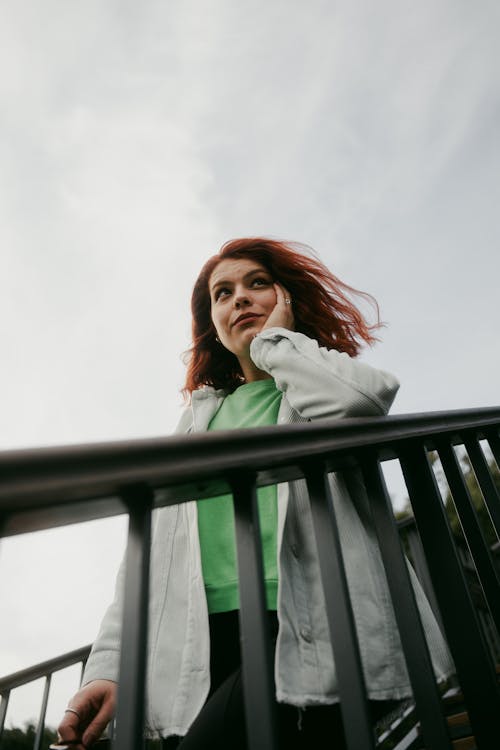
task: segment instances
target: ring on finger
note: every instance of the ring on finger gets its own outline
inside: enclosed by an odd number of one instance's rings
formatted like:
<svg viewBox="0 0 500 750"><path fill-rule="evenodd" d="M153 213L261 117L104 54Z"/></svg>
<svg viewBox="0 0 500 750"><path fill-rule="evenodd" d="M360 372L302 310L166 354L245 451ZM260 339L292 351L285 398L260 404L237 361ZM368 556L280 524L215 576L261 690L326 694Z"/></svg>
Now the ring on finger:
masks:
<svg viewBox="0 0 500 750"><path fill-rule="evenodd" d="M69 707L67 708L66 708L64 712L70 712L75 714L79 719L80 720L82 719L81 715L76 709Z"/></svg>

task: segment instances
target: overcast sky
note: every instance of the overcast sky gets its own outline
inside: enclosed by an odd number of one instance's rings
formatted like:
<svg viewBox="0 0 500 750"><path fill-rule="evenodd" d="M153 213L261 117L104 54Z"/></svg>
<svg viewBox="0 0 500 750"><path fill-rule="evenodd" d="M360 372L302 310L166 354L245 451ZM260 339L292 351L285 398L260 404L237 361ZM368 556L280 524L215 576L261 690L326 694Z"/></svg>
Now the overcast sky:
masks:
<svg viewBox="0 0 500 750"><path fill-rule="evenodd" d="M402 384L393 412L413 412L498 405L500 358L498 343L499 218L500 5L494 0L355 1L241 0L117 2L58 0L0 3L0 389L1 449L166 435L172 431L180 412L183 369L180 355L189 345L189 294L201 264L229 238L259 234L311 244L337 276L377 297L386 326L380 344L363 355L368 362L396 373ZM10 538L0 547L0 676L92 641L110 594L127 529L123 518ZM21 722L38 711L33 689L13 698L7 724ZM49 707L49 721L55 723L78 679L62 678Z"/></svg>

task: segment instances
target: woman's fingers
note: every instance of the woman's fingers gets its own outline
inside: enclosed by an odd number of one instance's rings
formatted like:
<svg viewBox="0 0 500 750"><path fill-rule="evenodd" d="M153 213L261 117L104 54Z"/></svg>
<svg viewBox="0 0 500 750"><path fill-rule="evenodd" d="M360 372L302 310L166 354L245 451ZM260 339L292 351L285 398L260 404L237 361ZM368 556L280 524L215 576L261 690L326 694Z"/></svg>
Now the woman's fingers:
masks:
<svg viewBox="0 0 500 750"><path fill-rule="evenodd" d="M97 714L88 726L83 735L82 740L85 747L89 747L99 739L114 715L115 707L114 702L105 702Z"/></svg>
<svg viewBox="0 0 500 750"><path fill-rule="evenodd" d="M89 706L84 702L78 700L78 694L73 699L71 705L71 709L67 709L64 714L63 718L58 728L58 732L60 743L68 742L73 744L81 742L82 736L82 729L84 722L84 718L88 712Z"/></svg>
<svg viewBox="0 0 500 750"><path fill-rule="evenodd" d="M276 294L276 305L262 329L273 327L282 327L290 330L294 330L293 300L287 290L280 283L274 283L274 287Z"/></svg>
<svg viewBox="0 0 500 750"><path fill-rule="evenodd" d="M114 715L116 703L117 684L108 680L97 680L89 683L72 698L58 729L59 746L67 743L74 750L81 750L90 746L97 741Z"/></svg>

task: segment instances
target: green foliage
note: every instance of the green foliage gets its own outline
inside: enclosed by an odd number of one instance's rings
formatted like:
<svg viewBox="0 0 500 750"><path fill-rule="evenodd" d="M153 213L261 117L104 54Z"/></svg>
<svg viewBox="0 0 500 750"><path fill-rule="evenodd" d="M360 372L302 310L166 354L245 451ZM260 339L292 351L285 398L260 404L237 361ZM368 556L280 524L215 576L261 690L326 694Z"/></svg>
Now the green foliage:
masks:
<svg viewBox="0 0 500 750"><path fill-rule="evenodd" d="M0 750L32 750L36 735L36 724L29 722L24 725L24 728L18 728L4 729L0 746ZM46 727L44 731L41 744L42 750L47 750L50 744L56 741L57 735L56 730Z"/></svg>

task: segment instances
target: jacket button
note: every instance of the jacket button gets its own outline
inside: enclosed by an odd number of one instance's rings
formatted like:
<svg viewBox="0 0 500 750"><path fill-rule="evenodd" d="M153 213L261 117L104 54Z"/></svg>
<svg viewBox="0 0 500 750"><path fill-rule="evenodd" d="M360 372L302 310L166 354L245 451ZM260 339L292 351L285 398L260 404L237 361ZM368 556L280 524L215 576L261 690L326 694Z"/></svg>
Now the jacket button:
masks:
<svg viewBox="0 0 500 750"><path fill-rule="evenodd" d="M312 638L311 631L307 628L302 628L300 631L300 635L305 642L310 643L312 642Z"/></svg>

